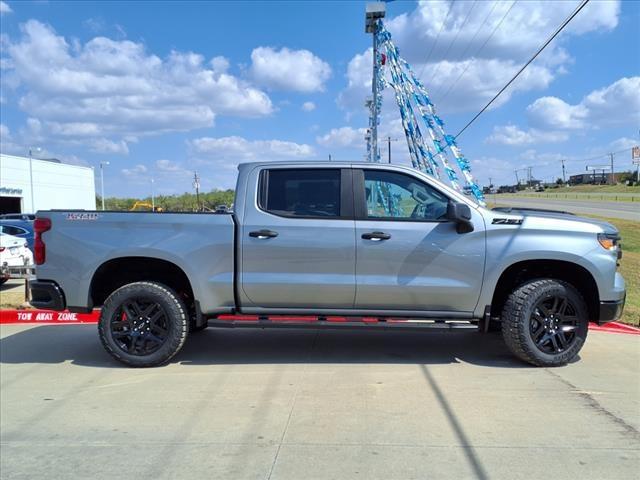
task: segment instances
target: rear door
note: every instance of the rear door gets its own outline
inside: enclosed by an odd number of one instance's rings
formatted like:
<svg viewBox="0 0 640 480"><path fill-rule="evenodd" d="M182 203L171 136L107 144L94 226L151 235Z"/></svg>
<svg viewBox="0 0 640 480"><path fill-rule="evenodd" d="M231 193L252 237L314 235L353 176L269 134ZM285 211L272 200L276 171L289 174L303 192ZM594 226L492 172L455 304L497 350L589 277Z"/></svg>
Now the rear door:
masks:
<svg viewBox="0 0 640 480"><path fill-rule="evenodd" d="M353 308L355 293L355 224L353 215L352 175L350 169L330 168L283 168L276 167L262 169L259 173L257 196L253 199L247 198L244 219L241 229L241 288L252 307L313 309L324 308Z"/></svg>
<svg viewBox="0 0 640 480"><path fill-rule="evenodd" d="M469 312L474 309L478 300L482 283L485 257L485 231L483 218L472 208L474 232L458 233L455 224L446 218L447 205L450 200L444 193L416 177L403 172L374 169L354 170L354 186L356 222L357 262L356 266L357 282L356 308L383 310L412 310L442 312Z"/></svg>

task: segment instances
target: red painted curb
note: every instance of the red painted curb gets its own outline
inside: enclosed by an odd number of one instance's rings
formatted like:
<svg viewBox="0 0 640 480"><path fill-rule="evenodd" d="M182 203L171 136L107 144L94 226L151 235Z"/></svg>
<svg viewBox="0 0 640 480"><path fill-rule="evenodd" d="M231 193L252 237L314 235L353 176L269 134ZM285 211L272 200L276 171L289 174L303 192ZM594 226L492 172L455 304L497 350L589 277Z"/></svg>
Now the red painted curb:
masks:
<svg viewBox="0 0 640 480"><path fill-rule="evenodd" d="M59 312L44 310L0 310L0 324L86 324L97 323L101 311L97 310L87 314L79 313L72 313L67 311ZM640 335L640 328L635 327L617 322L611 322L601 326L590 322L589 329L595 331L600 331L610 333ZM294 317L284 316L271 316L271 320L282 322L292 321L301 322L309 322L316 321L316 317L310 316L298 316ZM257 321L259 317L252 315L222 315L217 319L232 321ZM326 321L333 322L343 322L347 320L345 317L328 317ZM367 323L378 320L371 318L363 318L363 322Z"/></svg>
<svg viewBox="0 0 640 480"><path fill-rule="evenodd" d="M100 311L96 310L88 314L76 313L65 311L60 312L44 310L0 310L0 324L52 324L97 323Z"/></svg>
<svg viewBox="0 0 640 480"><path fill-rule="evenodd" d="M628 334L635 335L640 335L640 328L635 327L621 323L617 322L610 322L600 326L594 323L589 323L589 329L595 331L600 331L610 333Z"/></svg>

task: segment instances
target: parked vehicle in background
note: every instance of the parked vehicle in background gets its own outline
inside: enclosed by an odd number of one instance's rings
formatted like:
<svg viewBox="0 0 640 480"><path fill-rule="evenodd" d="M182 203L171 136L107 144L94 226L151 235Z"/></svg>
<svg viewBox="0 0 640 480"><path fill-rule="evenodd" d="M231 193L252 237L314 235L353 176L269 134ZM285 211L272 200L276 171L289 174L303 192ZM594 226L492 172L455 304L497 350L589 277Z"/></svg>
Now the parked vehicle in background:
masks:
<svg viewBox="0 0 640 480"><path fill-rule="evenodd" d="M299 315L317 316L313 328L419 328L466 325L486 331L493 324L500 326L506 344L517 357L537 366L562 366L576 357L586 339L589 320L602 323L620 318L625 300L625 281L616 269L621 254L619 231L607 223L554 211L491 211L429 176L413 169L387 164L336 162L265 162L240 165L233 214L75 211L40 211L35 222L35 252L37 281L29 282L34 307L84 312L100 306L99 334L105 348L115 359L132 366L154 366L167 361L180 350L189 332L213 326L279 327L269 316L295 316L286 322L287 327L310 327ZM229 314L255 315L253 321L220 318Z"/></svg>
<svg viewBox="0 0 640 480"><path fill-rule="evenodd" d="M33 251L34 236L33 225L33 221L19 220L8 220L0 219L0 233L2 233L24 239L27 243L28 248Z"/></svg>
<svg viewBox="0 0 640 480"><path fill-rule="evenodd" d="M9 267L21 267L33 265L33 257L32 253L28 248L24 239L1 233L0 234L0 284L4 283L10 278Z"/></svg>
<svg viewBox="0 0 640 480"><path fill-rule="evenodd" d="M33 214L15 213L13 214L4 214L0 215L0 220L6 219L7 220L17 220L34 221L37 215Z"/></svg>

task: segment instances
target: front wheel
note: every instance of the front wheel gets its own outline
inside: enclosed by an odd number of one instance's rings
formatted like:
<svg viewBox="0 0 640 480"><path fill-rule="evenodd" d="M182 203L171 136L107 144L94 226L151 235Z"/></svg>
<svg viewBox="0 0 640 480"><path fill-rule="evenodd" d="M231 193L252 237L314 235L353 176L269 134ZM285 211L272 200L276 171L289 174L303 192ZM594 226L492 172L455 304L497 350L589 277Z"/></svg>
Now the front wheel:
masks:
<svg viewBox="0 0 640 480"><path fill-rule="evenodd" d="M182 348L188 333L188 319L184 303L173 290L161 284L153 282L136 282L124 286L113 292L104 303L99 320L99 334L104 347L110 355L119 361L133 367L149 367L161 365L169 360Z"/></svg>
<svg viewBox="0 0 640 480"><path fill-rule="evenodd" d="M533 365L547 367L564 365L575 358L583 346L588 330L588 311L585 301L578 291L570 284L555 279L542 279L531 281L520 286L510 294L502 312L502 335L509 349L519 358Z"/></svg>

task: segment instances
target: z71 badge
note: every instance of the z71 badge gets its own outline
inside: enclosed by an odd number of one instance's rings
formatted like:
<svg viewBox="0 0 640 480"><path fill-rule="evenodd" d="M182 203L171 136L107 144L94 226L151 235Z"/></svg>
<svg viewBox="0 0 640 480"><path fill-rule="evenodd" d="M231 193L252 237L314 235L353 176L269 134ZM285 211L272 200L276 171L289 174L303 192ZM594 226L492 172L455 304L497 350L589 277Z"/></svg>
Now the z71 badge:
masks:
<svg viewBox="0 0 640 480"><path fill-rule="evenodd" d="M521 225L523 221L523 219L498 218L494 218L496 219L493 219L492 224L505 225Z"/></svg>
<svg viewBox="0 0 640 480"><path fill-rule="evenodd" d="M99 214L95 213L73 212L75 213L67 213L66 218L66 220L79 221L88 221L97 220L99 216Z"/></svg>

